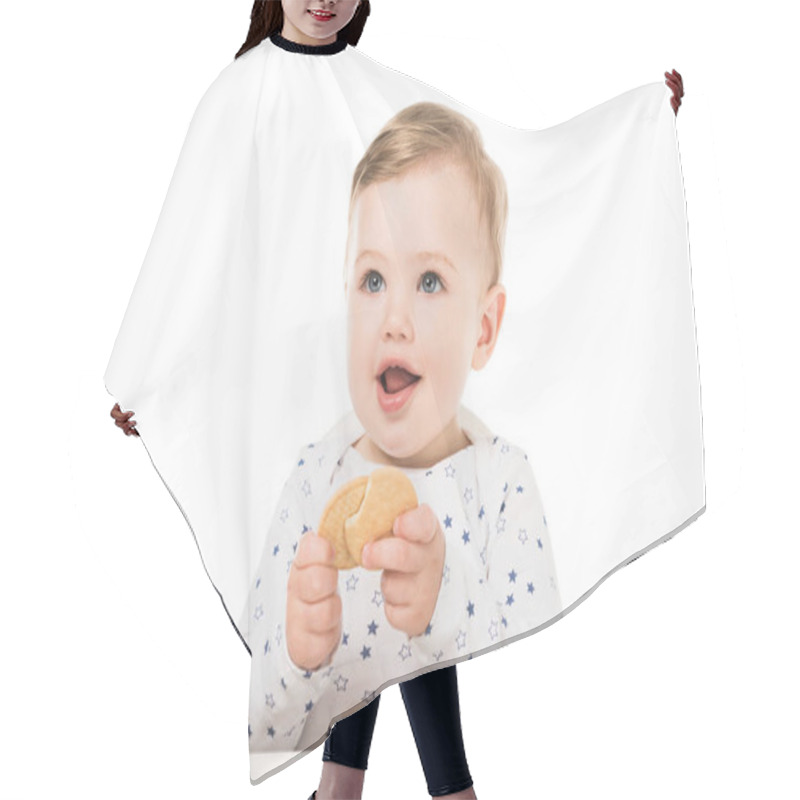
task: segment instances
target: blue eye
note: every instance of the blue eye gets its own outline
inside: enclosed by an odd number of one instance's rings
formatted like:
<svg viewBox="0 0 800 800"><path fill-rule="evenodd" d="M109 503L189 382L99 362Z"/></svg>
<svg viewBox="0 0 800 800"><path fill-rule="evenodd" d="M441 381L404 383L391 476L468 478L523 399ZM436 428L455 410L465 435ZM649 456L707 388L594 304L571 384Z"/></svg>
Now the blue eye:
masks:
<svg viewBox="0 0 800 800"><path fill-rule="evenodd" d="M363 278L361 284L361 288L366 288L367 291L371 293L376 293L380 291L384 283L383 278L380 273L374 270L370 270Z"/></svg>
<svg viewBox="0 0 800 800"><path fill-rule="evenodd" d="M435 293L443 289L443 285L441 279L437 273L431 271L424 273L420 281L420 286L425 293Z"/></svg>

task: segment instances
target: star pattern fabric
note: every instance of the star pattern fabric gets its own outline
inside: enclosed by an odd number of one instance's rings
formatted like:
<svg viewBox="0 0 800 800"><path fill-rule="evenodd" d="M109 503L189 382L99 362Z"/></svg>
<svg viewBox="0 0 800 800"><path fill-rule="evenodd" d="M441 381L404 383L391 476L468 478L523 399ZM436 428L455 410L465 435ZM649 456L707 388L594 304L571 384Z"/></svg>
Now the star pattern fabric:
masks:
<svg viewBox="0 0 800 800"><path fill-rule="evenodd" d="M348 445L340 452L334 435L305 447L283 489L250 594L248 632L251 660L250 749L302 750L326 734L330 720L354 709L389 683L411 677L430 666L444 666L497 646L519 634L530 632L562 611L553 551L534 474L525 452L499 436L471 434L472 444L430 468L404 470L415 486L420 503L429 504L440 522L446 543L445 564L437 604L426 631L412 638L390 626L384 614L379 572L359 568L340 571L338 591L343 603L343 634L330 663L314 672L300 670L289 658L284 634L288 570L292 565L279 554L294 553L302 534L315 529L327 499L344 483L377 467Z"/></svg>

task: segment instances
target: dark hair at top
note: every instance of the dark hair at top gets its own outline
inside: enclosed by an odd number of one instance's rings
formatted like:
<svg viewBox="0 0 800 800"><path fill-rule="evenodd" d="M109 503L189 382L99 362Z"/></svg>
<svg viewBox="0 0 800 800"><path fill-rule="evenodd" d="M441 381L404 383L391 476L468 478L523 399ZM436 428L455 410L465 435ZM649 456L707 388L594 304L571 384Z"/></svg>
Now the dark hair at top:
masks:
<svg viewBox="0 0 800 800"><path fill-rule="evenodd" d="M245 41L234 57L237 58L257 45L266 38L282 31L284 20L282 6L279 0L254 0L251 16L250 27ZM337 40L345 39L352 47L357 45L370 12L370 0L361 0L359 5L353 17L347 25L338 32Z"/></svg>

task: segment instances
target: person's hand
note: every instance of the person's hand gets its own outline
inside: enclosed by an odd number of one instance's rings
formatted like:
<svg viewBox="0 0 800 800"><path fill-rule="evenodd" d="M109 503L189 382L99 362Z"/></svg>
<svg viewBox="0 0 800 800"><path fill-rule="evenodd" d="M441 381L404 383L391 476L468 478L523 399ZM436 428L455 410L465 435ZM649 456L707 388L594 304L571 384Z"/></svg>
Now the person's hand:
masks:
<svg viewBox="0 0 800 800"><path fill-rule="evenodd" d="M370 570L382 569L381 589L383 595L385 616L391 626L411 636L420 635L425 631L433 615L439 593L445 557L445 539L438 519L426 503L397 517L393 529L394 535L367 544L361 553L362 566Z"/></svg>
<svg viewBox="0 0 800 800"><path fill-rule="evenodd" d="M338 584L338 570L335 565L335 552L331 543L310 530L302 536L290 571L287 590L286 638L289 655L293 663L301 669L314 671L327 663L337 649L342 636L342 602L337 590Z"/></svg>
<svg viewBox="0 0 800 800"><path fill-rule="evenodd" d="M134 435L138 437L139 433L135 428L137 421L132 419L134 411L122 412L118 402L116 403L109 414L114 418L116 425L124 431L126 435Z"/></svg>
<svg viewBox="0 0 800 800"><path fill-rule="evenodd" d="M672 91L673 95L670 102L676 116L681 103L681 99L684 95L684 92L682 76L674 69L670 72L665 72L665 82Z"/></svg>

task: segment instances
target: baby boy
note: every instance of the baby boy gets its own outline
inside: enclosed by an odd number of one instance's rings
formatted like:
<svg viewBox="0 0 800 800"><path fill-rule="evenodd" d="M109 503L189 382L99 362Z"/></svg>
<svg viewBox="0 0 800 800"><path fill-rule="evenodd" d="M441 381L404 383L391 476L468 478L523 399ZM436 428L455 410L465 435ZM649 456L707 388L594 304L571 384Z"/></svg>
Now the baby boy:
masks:
<svg viewBox="0 0 800 800"><path fill-rule="evenodd" d="M282 495L250 602L250 642L254 657L250 723L260 748L300 749L324 735L329 719L372 695L384 684L435 662L442 665L490 648L547 621L562 610L541 500L525 453L487 430L459 404L471 370L482 370L497 345L507 294L500 281L507 209L506 183L499 168L485 153L479 131L469 119L439 104L419 103L398 113L373 141L355 171L351 193L345 280L347 307L348 384L354 412L322 440L304 449ZM395 519L393 535L365 546L360 569L337 571L332 544L314 533L325 500L349 478L368 473L379 464L402 468L415 485L421 505Z"/></svg>

